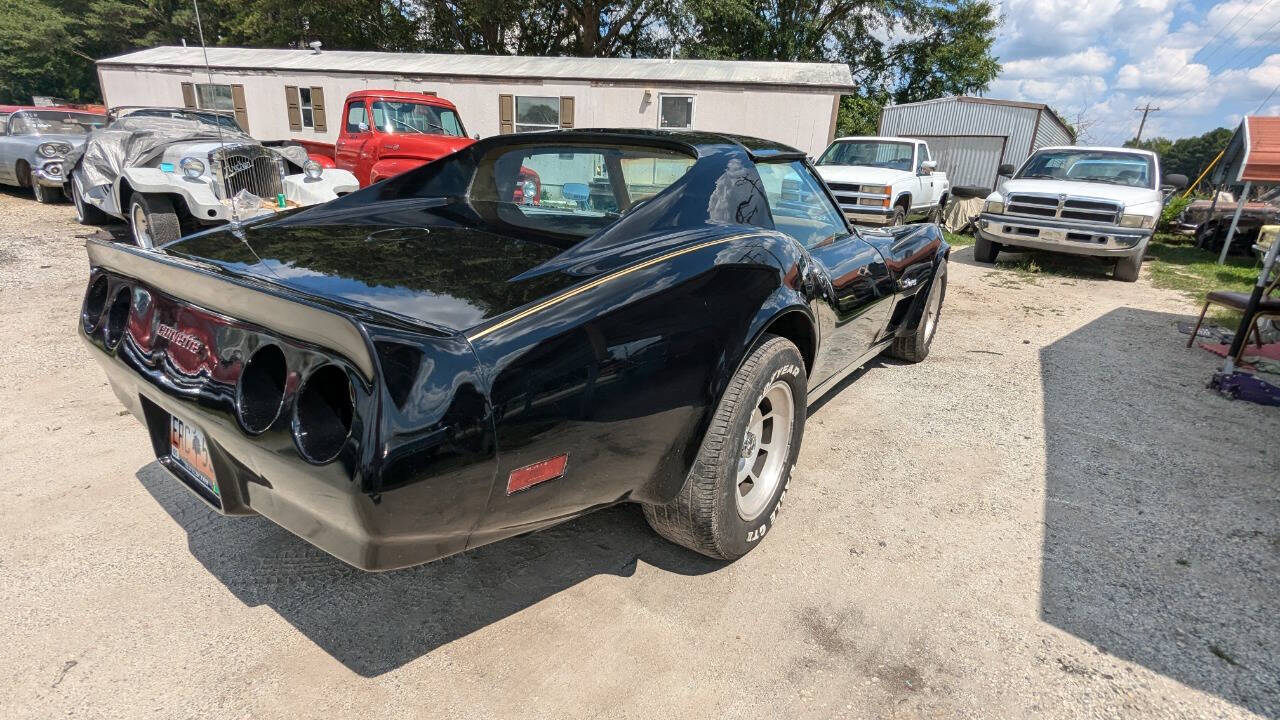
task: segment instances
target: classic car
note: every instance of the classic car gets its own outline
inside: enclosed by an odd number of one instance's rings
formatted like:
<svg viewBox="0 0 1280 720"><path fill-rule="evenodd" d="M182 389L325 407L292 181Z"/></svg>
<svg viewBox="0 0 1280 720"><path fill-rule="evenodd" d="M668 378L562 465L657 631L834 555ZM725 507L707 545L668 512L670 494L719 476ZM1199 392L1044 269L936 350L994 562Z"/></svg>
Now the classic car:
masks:
<svg viewBox="0 0 1280 720"><path fill-rule="evenodd" d="M835 139L817 160L817 169L833 192L842 210L850 221L862 225L898 225L919 220L940 223L951 194L950 181L932 157L927 142L911 138L891 137L844 137Z"/></svg>
<svg viewBox="0 0 1280 720"><path fill-rule="evenodd" d="M31 189L36 200L43 203L55 202L63 198L64 158L83 144L88 133L103 124L104 116L100 114L56 108L25 108L19 107L6 114L0 112L0 183Z"/></svg>
<svg viewBox="0 0 1280 720"><path fill-rule="evenodd" d="M1187 177L1173 173L1162 180L1158 157L1150 151L1126 148L1070 146L1040 148L1016 170L1011 164L999 165L999 174L1009 178L987 197L976 225L975 260L992 264L1002 250L1020 248L1103 258L1114 261L1113 278L1131 283L1137 280L1147 246L1153 235L1166 199L1164 186L1183 187Z"/></svg>
<svg viewBox="0 0 1280 720"><path fill-rule="evenodd" d="M351 172L325 168L309 158L304 148L287 142L268 146L242 132L232 118L213 113L170 108L112 109L110 124L91 134L81 151L68 157L66 189L74 204L77 220L83 224L103 224L111 216L128 222L134 243L146 249L177 239L187 230L273 214L282 210L323 203L359 188Z"/></svg>
<svg viewBox="0 0 1280 720"><path fill-rule="evenodd" d="M322 206L187 237L149 251L92 239L88 244L91 271L78 328L122 403L146 426L158 464L215 511L229 515L260 514L351 565L372 571L409 566L565 521L606 505L636 502L659 535L714 558L734 559L748 552L773 528L801 445L808 403L882 351L912 363L928 356L944 298L949 247L936 226L924 224L864 233L850 227L802 151L754 138L678 131L565 130L497 136ZM537 206L512 202L522 166L541 176L543 199Z"/></svg>

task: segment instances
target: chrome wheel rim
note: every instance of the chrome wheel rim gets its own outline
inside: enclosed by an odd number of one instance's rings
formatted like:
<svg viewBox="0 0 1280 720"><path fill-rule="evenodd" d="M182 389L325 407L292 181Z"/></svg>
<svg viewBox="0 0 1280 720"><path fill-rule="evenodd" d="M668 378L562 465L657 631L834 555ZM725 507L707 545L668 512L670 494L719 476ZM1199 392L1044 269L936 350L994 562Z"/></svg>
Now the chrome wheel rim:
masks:
<svg viewBox="0 0 1280 720"><path fill-rule="evenodd" d="M943 294L942 289L944 282L946 266L943 262L934 278L925 310L925 342L931 341L936 330L937 322L939 317Z"/></svg>
<svg viewBox="0 0 1280 720"><path fill-rule="evenodd" d="M134 238L137 245L143 248L152 248L153 244L149 229L148 219L145 211L140 204L134 203L131 215L131 225Z"/></svg>
<svg viewBox="0 0 1280 720"><path fill-rule="evenodd" d="M788 458L794 419L794 402L790 384L781 379L772 383L762 394L754 407L738 453L735 490L734 494L738 513L743 520L749 522L759 517L767 508L772 497L783 480Z"/></svg>

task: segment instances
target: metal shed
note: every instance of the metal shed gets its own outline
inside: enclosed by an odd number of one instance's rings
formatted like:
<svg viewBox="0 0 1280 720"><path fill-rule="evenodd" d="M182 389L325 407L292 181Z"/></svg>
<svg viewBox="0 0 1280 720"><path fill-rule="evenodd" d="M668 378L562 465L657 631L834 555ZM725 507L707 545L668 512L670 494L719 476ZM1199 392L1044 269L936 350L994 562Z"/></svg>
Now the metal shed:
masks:
<svg viewBox="0 0 1280 720"><path fill-rule="evenodd" d="M1003 163L1019 165L1036 149L1047 146L1075 144L1075 133L1045 104L962 96L953 96L931 100L884 107L880 115L879 130L880 135L920 138L928 142L932 153L953 186L972 186L994 189L997 182L997 167Z"/></svg>

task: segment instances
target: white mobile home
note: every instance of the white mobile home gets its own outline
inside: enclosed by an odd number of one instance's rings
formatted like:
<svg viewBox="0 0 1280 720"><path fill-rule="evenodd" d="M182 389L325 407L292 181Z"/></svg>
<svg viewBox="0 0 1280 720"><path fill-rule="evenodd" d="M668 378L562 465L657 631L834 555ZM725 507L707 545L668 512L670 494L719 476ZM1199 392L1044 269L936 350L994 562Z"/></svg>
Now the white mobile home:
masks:
<svg viewBox="0 0 1280 720"><path fill-rule="evenodd" d="M260 139L307 139L333 142L337 135L340 110L346 94L358 90L404 90L435 94L456 104L469 133L485 136L506 132L551 127L677 128L747 134L785 143L815 155L822 151L834 135L840 94L854 90L850 70L843 64L680 60L452 55L313 50L208 48L208 69L201 49L196 47L158 47L98 61L97 66L105 103L110 106L140 105L196 107L234 111L242 125ZM523 118L524 107L537 110Z"/></svg>

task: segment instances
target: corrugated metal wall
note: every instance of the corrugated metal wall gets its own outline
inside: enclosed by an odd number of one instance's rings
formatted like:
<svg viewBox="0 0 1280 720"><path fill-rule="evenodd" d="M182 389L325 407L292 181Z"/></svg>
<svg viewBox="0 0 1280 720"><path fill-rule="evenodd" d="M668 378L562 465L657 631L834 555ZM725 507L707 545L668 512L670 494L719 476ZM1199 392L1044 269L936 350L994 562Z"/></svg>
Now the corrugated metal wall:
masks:
<svg viewBox="0 0 1280 720"><path fill-rule="evenodd" d="M931 136L919 134L914 136L927 142L933 157L939 164L939 169L946 173L951 186L979 186L993 189L998 166L1002 161L1005 138L988 136Z"/></svg>
<svg viewBox="0 0 1280 720"><path fill-rule="evenodd" d="M942 147L935 148L935 142L942 143L944 137L951 137L947 148L955 154L954 171L948 169L948 176L953 185L974 185L994 188L996 181L995 168L989 163L993 136L1003 142L1003 152L1000 162L1018 165L1040 146L1073 144L1071 138L1045 111L1012 105L965 101L955 98L943 98L936 100L886 107L882 111L879 131L881 135L927 138L936 156ZM970 162L974 163L974 169L966 167ZM957 181L964 176L965 182Z"/></svg>

